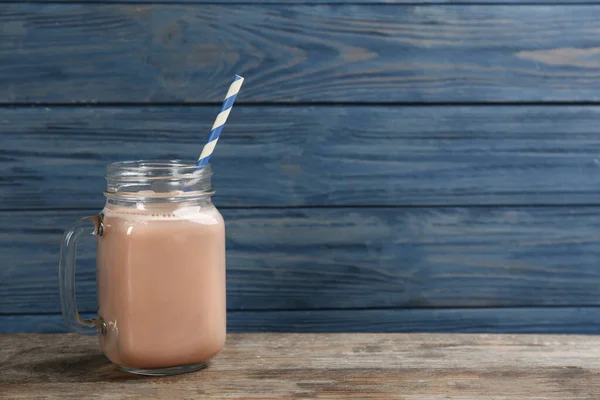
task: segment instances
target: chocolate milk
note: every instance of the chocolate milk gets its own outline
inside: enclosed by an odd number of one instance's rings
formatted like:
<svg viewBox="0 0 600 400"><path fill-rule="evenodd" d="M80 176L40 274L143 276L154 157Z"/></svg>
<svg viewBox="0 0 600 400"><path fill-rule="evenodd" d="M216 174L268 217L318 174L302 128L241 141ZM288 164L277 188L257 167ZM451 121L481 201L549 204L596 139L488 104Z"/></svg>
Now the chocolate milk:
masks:
<svg viewBox="0 0 600 400"><path fill-rule="evenodd" d="M113 363L129 368L150 369L205 363L224 347L226 330L225 264L225 239L224 222L219 212L212 205L184 207L165 203L157 205L145 204L143 209L107 205L104 210L104 233L98 240L97 279L98 285L99 313L107 325L106 336L100 336L101 349Z"/></svg>

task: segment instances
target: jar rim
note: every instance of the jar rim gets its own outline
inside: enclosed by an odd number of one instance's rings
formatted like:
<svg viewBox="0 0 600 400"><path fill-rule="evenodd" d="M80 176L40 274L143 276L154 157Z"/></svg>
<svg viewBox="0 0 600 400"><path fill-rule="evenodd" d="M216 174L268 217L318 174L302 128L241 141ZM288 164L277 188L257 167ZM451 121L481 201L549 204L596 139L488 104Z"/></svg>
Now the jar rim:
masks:
<svg viewBox="0 0 600 400"><path fill-rule="evenodd" d="M107 167L106 177L109 182L114 181L148 180L181 179L205 180L211 177L212 171L210 164L199 166L193 163L175 159L176 160L146 160L122 161L109 164Z"/></svg>
<svg viewBox="0 0 600 400"><path fill-rule="evenodd" d="M107 166L107 173L119 173L125 171L129 171L133 173L137 172L141 175L151 171L155 173L160 170L171 171L175 168L188 173L210 170L210 163L199 167L195 163L178 159L166 160L161 160L155 159L145 160L134 160L113 162Z"/></svg>

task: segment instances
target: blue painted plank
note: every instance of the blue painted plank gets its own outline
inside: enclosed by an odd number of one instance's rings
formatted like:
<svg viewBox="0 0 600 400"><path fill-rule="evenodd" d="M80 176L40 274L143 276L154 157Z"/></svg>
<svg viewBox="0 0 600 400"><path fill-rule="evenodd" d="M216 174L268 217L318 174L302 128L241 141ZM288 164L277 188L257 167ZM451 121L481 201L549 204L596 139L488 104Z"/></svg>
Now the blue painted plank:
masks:
<svg viewBox="0 0 600 400"><path fill-rule="evenodd" d="M63 103L134 102L220 102L235 72L247 77L239 102L361 102L598 101L600 97L596 31L592 28L600 17L600 7L592 5L557 6L465 5L302 5L156 4L141 6L134 4L50 4L5 3L0 5L0 103L59 102Z"/></svg>
<svg viewBox="0 0 600 400"><path fill-rule="evenodd" d="M534 4L549 5L555 4L560 5L571 5L574 3L567 0L469 0L249 0L219 0L220 4L242 5L253 4L259 5L272 4L287 4L291 5L298 4L302 5L311 4L321 5L328 4L341 4L349 6L354 5L390 5L394 4L403 5L418 5L465 4L474 5L478 4L483 5L492 4L523 5L523 3L530 5ZM161 3L172 3L179 4L183 3L198 4L214 4L215 0L161 0ZM133 3L150 4L157 3L157 1L143 0L104 0L103 4L118 3ZM60 0L64 3L93 3L98 0ZM575 4L598 4L598 0L577 0ZM56 0L36 0L40 3L56 3ZM15 0L0 0L0 3L11 3Z"/></svg>
<svg viewBox="0 0 600 400"><path fill-rule="evenodd" d="M574 307L532 308L440 309L346 310L272 311L242 311L228 312L228 332L422 332L469 333L551 333L574 334L600 334L600 307L580 308ZM55 333L68 332L60 314L50 315L36 315L0 316L0 334L15 333Z"/></svg>
<svg viewBox="0 0 600 400"><path fill-rule="evenodd" d="M600 107L511 106L453 107L399 107L345 106L296 107L288 106L235 106L213 157L215 200L222 207L276 206L387 205L459 205L582 204L597 203L600 198ZM105 165L114 161L144 158L197 158L219 106L202 107L52 107L0 109L0 209L103 207Z"/></svg>
<svg viewBox="0 0 600 400"><path fill-rule="evenodd" d="M600 306L600 237L600 207L446 208L265 209L243 210L224 210L228 231L228 306L230 310L256 310L407 307L416 308L453 307L546 306ZM0 314L54 313L59 311L56 273L61 229L77 218L86 215L88 211L46 211L42 212L0 212ZM93 243L90 239L80 252L78 300L82 311L96 311Z"/></svg>

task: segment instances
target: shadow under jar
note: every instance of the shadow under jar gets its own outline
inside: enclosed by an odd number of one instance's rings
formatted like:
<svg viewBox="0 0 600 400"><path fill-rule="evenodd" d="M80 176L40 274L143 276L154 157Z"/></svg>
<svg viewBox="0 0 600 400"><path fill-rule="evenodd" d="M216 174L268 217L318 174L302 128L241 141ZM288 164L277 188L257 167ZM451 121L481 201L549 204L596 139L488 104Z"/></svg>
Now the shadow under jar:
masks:
<svg viewBox="0 0 600 400"><path fill-rule="evenodd" d="M225 230L223 218L211 202L210 166L199 167L175 161L129 161L110 164L107 169L106 205L100 214L77 221L63 237L59 269L62 312L69 329L85 334L100 332L100 348L110 360L128 372L150 375L171 375L200 369L224 347L226 332L225 259ZM82 234L89 233L90 221L94 224L92 234L97 237L97 253L98 317L84 320L79 316L75 300L74 280L76 245Z"/></svg>

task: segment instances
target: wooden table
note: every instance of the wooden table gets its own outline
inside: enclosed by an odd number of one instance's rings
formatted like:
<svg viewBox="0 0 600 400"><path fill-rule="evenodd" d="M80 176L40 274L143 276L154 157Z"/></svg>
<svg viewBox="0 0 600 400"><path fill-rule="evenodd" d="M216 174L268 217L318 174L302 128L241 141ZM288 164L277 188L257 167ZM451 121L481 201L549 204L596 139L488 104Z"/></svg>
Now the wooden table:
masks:
<svg viewBox="0 0 600 400"><path fill-rule="evenodd" d="M600 399L600 338L588 336L521 335L386 334L230 334L226 348L205 370L184 375L156 378L141 377L123 372L107 361L99 351L95 338L67 334L45 335L0 335L0 397L13 399L42 399L49 398L72 399L201 399L279 399L283 398L306 399L497 399Z"/></svg>

